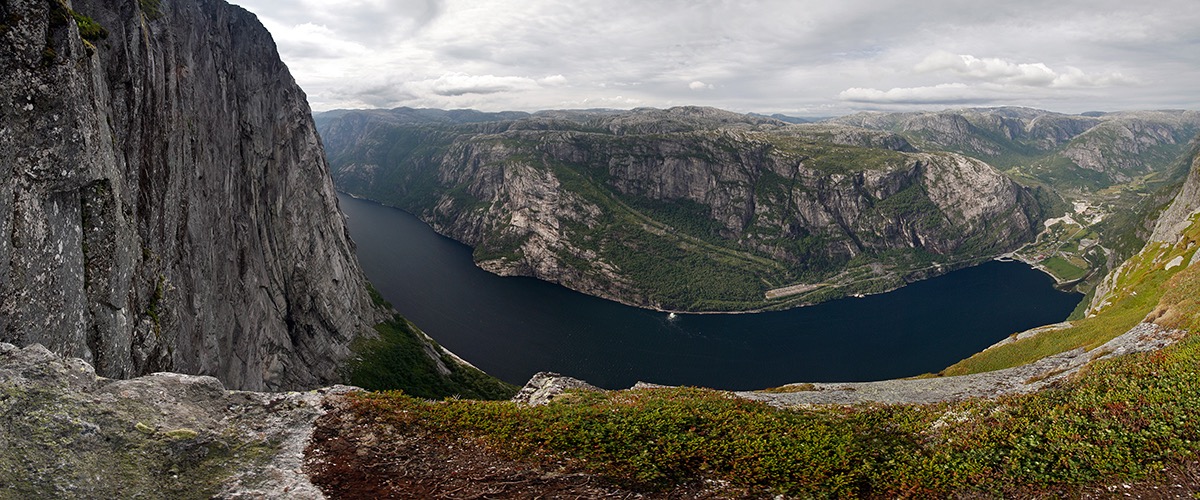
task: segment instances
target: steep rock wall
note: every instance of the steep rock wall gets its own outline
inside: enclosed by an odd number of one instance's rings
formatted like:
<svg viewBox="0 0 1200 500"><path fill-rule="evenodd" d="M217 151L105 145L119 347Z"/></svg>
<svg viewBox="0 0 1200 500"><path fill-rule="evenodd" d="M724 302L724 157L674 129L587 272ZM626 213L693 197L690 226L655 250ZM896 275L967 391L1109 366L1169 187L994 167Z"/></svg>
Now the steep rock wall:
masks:
<svg viewBox="0 0 1200 500"><path fill-rule="evenodd" d="M1200 136L1192 141L1192 147L1189 164L1189 174L1178 194L1157 221L1149 241L1158 242L1174 243L1180 236L1192 223L1192 219L1200 210Z"/></svg>
<svg viewBox="0 0 1200 500"><path fill-rule="evenodd" d="M349 342L376 321L337 203L304 95L281 62L269 34L251 13L217 0L139 3L133 0L5 0L0 9L0 207L0 340L19 344L42 343L56 352L85 359L106 377L125 377L165 370L216 376L228 385L246 389L274 389L313 386L338 378L338 363L349 356ZM108 34L82 40L71 10L92 17Z"/></svg>

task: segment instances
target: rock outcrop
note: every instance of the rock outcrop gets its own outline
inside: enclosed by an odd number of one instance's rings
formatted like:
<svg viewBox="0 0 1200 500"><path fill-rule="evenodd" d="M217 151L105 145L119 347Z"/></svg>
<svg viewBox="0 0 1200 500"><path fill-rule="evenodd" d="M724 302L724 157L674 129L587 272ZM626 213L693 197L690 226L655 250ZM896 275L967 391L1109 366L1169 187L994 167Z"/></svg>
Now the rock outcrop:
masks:
<svg viewBox="0 0 1200 500"><path fill-rule="evenodd" d="M230 386L248 389L314 387L336 379L351 340L377 322L348 238L306 100L279 58L269 34L250 12L217 0L167 2L123 0L10 0L0 3L0 233L0 340L23 345L41 342L53 351L89 361L102 376L120 378L167 370L214 376Z"/></svg>
<svg viewBox="0 0 1200 500"><path fill-rule="evenodd" d="M339 189L409 210L446 235L475 247L476 262L497 274L533 276L588 293L636 305L676 310L721 310L781 307L763 298L768 289L804 283L827 285L808 297L791 297L791 306L858 292L877 292L1000 254L1032 238L1041 215L1031 194L983 162L951 153L921 153L896 134L842 126L796 125L708 108L685 107L666 110L640 109L627 112L542 112L515 120L494 116L494 122L448 123L441 117L414 123L412 110L344 112L318 118Z"/></svg>
<svg viewBox="0 0 1200 500"><path fill-rule="evenodd" d="M1092 349L1079 348L1057 354L1020 366L975 374L875 381L870 382L794 383L766 390L730 392L739 397L764 402L780 408L830 404L843 405L866 403L899 404L925 404L1033 393L1069 380L1092 362L1134 353L1156 351L1181 340L1187 335L1186 331L1167 328L1148 322L1142 322L1112 340ZM534 375L511 401L531 406L548 405L566 391L604 391L581 380L549 372L542 372ZM1024 332L1022 336L1033 336L1069 326L1065 323ZM665 388L669 386L639 382L629 390ZM1010 337L988 348L998 348L1016 339Z"/></svg>
<svg viewBox="0 0 1200 500"><path fill-rule="evenodd" d="M511 400L515 402L531 406L539 406L548 404L557 397L569 390L601 391L603 390L581 380L551 372L538 372L528 381Z"/></svg>
<svg viewBox="0 0 1200 500"><path fill-rule="evenodd" d="M869 402L888 404L922 404L964 400L971 398L993 398L1008 395L1033 393L1069 379L1093 361L1134 353L1159 350L1182 339L1187 332L1164 328L1151 323L1140 323L1125 333L1094 349L1079 348L1050 356L1022 366L987 372L966 375L851 383L796 383L765 391L747 391L735 392L738 396L782 407L822 404L856 404Z"/></svg>
<svg viewBox="0 0 1200 500"><path fill-rule="evenodd" d="M304 453L317 418L327 411L322 402L355 389L343 386L301 393L262 393L226 390L214 377L159 373L122 381L97 377L91 365L77 358L64 358L37 344L22 349L0 342L0 411L5 423L0 430L0 496L19 498L325 498L303 471Z"/></svg>

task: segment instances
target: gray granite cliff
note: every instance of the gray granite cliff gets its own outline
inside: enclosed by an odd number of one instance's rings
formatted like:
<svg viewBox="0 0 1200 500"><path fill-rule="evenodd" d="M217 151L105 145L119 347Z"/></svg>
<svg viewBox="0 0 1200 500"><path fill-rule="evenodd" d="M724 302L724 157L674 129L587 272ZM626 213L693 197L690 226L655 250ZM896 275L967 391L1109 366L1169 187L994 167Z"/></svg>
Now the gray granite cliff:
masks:
<svg viewBox="0 0 1200 500"><path fill-rule="evenodd" d="M254 390L314 387L338 379L339 363L350 356L349 343L377 321L341 215L305 97L278 56L272 39L253 14L219 0L144 1L126 0L0 0L0 341L23 345L39 343L60 354L84 359L105 377L124 378L165 370L213 376L232 387ZM88 16L104 29L81 33L77 16Z"/></svg>

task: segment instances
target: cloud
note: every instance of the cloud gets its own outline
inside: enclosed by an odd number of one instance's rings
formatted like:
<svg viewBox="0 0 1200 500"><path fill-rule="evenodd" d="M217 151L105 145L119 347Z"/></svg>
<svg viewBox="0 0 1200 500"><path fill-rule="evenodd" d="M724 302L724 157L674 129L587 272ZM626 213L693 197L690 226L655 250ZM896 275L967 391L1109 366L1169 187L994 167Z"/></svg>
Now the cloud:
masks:
<svg viewBox="0 0 1200 500"><path fill-rule="evenodd" d="M1119 72L1103 74L1088 74L1075 67L1067 66L1064 72L1060 73L1053 85L1055 87L1105 87L1123 85L1135 85L1141 83L1138 79L1126 76Z"/></svg>
<svg viewBox="0 0 1200 500"><path fill-rule="evenodd" d="M899 88L893 88L886 91L870 88L850 88L838 93L838 99L847 102L882 104L967 104L991 102L1003 97L998 93L996 88L987 88L957 83L947 83L930 86Z"/></svg>
<svg viewBox="0 0 1200 500"><path fill-rule="evenodd" d="M998 58L981 58L966 54L955 54L944 51L938 51L928 56L914 67L915 71L922 73L949 71L956 74L978 80L988 82L1036 87L1100 87L1136 83L1133 79L1126 77L1120 73L1089 74L1078 68L1070 66L1065 67L1063 71L1057 71L1043 63L1016 63Z"/></svg>
<svg viewBox="0 0 1200 500"><path fill-rule="evenodd" d="M360 107L365 106L377 108L389 108L419 99L419 96L409 90L401 83L386 81L362 82L349 85L334 87L327 91L325 97L338 101L354 103L349 107Z"/></svg>
<svg viewBox="0 0 1200 500"><path fill-rule="evenodd" d="M567 82L567 78L560 74L549 76L539 79L538 83L545 86L554 86L565 85Z"/></svg>
<svg viewBox="0 0 1200 500"><path fill-rule="evenodd" d="M882 102L973 103L1015 103L1064 111L1142 107L1200 108L1194 82L1200 79L1200 40L1195 35L1200 16L1190 0L1131 2L1124 0L1014 0L982 6L954 0L929 0L922 10L901 3L763 0L724 2L609 0L604 2L423 0L232 0L255 12L276 38L281 55L316 110L384 105L534 110L610 98L613 106L709 105L739 111L775 112L780 110L817 109L826 114L874 108Z"/></svg>
<svg viewBox="0 0 1200 500"><path fill-rule="evenodd" d="M336 59L356 56L370 52L366 46L346 39L324 25L319 25L311 23L305 23L293 26L269 26L281 53L303 54L304 58L329 59Z"/></svg>
<svg viewBox="0 0 1200 500"><path fill-rule="evenodd" d="M458 72L453 73L446 73L437 78L411 82L406 85L417 92L426 91L439 96L459 96L469 94L491 94L535 89L539 86L538 82L530 78L522 77L483 75L471 75Z"/></svg>

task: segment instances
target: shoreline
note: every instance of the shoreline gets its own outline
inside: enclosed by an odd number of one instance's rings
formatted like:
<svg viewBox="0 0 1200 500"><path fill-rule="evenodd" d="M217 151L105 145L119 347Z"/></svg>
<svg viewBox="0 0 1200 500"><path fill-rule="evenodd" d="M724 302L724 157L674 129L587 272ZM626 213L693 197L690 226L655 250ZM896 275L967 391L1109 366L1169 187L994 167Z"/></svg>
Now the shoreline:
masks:
<svg viewBox="0 0 1200 500"><path fill-rule="evenodd" d="M472 259L475 267L498 276L511 277L527 277L564 287L575 292L632 307L644 310L677 315L724 315L753 314L782 311L850 298L859 298L892 292L913 283L941 276L959 270L977 266L990 261L1010 262L1018 261L1049 275L1057 281L1055 287L1059 287L1058 279L1041 267L1019 258L1014 258L1015 251L989 257L981 257L958 262L969 264L959 267L952 263L935 266L938 272L910 280L905 277L900 277L904 284L877 292L848 293L843 296L819 302L802 301L782 307L775 307L769 304L762 307L738 310L708 311L694 311L663 308L655 305L634 303L615 296L598 294L577 289L562 283L527 275L495 273L481 266L479 262ZM440 232L419 216L400 207L335 188L335 192L359 200L398 210L416 218L440 236L469 247L474 248L454 238ZM796 287L807 287L807 289L775 297L769 300L777 300L792 296L808 293L822 288L846 286L832 283L790 285L771 289L764 293ZM909 271L909 276L928 268Z"/></svg>
<svg viewBox="0 0 1200 500"><path fill-rule="evenodd" d="M996 257L992 260L1003 262L1021 262L1051 277L1055 282L1055 287L1064 291L1070 291L1072 287L1085 281L1093 275L1098 270L1094 268L1089 268L1085 274L1079 278L1071 280L1065 280L1061 279L1038 262L1032 262L1020 256L1014 251Z"/></svg>

